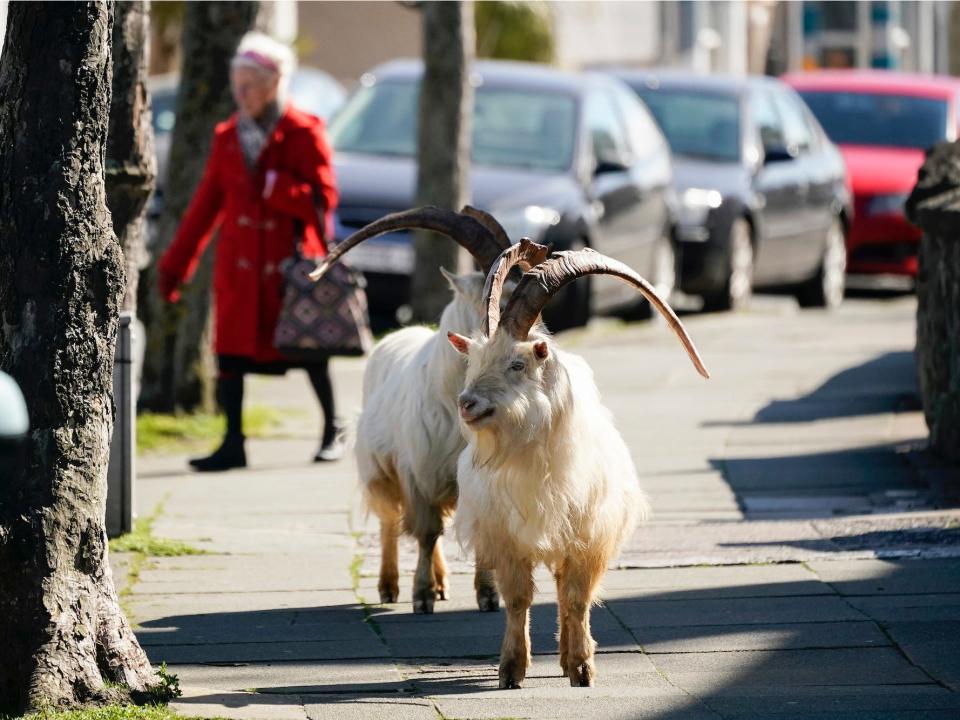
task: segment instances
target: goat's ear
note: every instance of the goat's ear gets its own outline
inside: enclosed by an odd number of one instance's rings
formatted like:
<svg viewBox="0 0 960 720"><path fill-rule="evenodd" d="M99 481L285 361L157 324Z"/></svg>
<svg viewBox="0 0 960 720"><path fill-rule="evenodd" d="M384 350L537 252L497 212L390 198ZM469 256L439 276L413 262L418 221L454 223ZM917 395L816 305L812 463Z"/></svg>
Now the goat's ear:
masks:
<svg viewBox="0 0 960 720"><path fill-rule="evenodd" d="M547 342L543 340L534 342L533 347L533 351L534 355L539 362L545 361L549 354L549 348Z"/></svg>
<svg viewBox="0 0 960 720"><path fill-rule="evenodd" d="M468 355L471 344L472 346L472 341L466 337L453 332L448 332L447 335L448 339L453 347L461 354Z"/></svg>
<svg viewBox="0 0 960 720"><path fill-rule="evenodd" d="M463 294L465 290L461 278L457 275L451 272L442 266L439 267L440 272L447 281L451 288L456 293Z"/></svg>

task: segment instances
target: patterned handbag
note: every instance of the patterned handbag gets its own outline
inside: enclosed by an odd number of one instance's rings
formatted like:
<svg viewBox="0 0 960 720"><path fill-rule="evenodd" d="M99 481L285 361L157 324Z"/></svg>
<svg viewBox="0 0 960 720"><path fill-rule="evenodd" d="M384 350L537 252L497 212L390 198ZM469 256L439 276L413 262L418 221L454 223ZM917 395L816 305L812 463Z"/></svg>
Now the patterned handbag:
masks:
<svg viewBox="0 0 960 720"><path fill-rule="evenodd" d="M367 353L372 345L364 278L341 261L333 266L319 281L314 282L307 276L317 267L314 261L295 255L282 264L285 281L283 302L274 332L273 343L278 352L291 360L304 361L318 360L333 356L359 356Z"/></svg>

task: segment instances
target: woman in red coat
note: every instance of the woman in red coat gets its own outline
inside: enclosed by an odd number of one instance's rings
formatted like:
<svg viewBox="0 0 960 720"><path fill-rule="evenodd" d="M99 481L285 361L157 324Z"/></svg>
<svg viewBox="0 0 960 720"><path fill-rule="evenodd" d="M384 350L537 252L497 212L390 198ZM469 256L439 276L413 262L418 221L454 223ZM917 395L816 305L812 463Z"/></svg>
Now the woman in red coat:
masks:
<svg viewBox="0 0 960 720"><path fill-rule="evenodd" d="M273 348L272 339L282 300L283 276L280 267L298 243L304 257L319 258L326 254L325 239L332 236L332 214L338 199L329 146L322 121L283 102L285 83L294 63L291 49L258 32L245 35L231 63L231 85L239 112L217 126L204 174L173 241L159 263L160 292L169 301L177 300L177 288L191 278L201 255L215 229L219 228L214 270L215 348L218 358L218 400L227 417L227 432L221 447L208 457L191 460L192 467L203 472L246 466L242 425L243 375L249 372L279 373L292 366ZM337 459L342 453L342 434L335 421L333 396L327 362L304 364L323 410L325 426L316 460Z"/></svg>

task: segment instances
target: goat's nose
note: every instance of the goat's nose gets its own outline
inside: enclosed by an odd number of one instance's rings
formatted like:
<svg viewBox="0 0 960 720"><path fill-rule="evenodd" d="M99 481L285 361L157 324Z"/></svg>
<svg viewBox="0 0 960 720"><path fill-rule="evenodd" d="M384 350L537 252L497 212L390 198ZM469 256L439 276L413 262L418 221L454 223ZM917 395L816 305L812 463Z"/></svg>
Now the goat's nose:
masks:
<svg viewBox="0 0 960 720"><path fill-rule="evenodd" d="M458 399L459 406L461 410L469 412L471 410L476 406L477 402L475 396L463 392Z"/></svg>

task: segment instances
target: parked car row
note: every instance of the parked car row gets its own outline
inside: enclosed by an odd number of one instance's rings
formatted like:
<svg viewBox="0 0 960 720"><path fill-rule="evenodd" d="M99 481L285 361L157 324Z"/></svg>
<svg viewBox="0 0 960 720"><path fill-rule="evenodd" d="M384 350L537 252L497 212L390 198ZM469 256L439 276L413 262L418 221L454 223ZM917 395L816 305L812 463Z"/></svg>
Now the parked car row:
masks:
<svg viewBox="0 0 960 720"><path fill-rule="evenodd" d="M637 267L666 296L676 290L703 297L705 309L736 309L747 304L754 288L793 293L802 306L833 308L843 301L846 271L915 274L918 231L904 220L902 207L929 144L956 137L960 81L895 75L884 72L827 72L791 75L784 78L709 76L662 69L575 73L527 63L480 61L472 69L476 90L469 185L472 204L497 216L513 239L526 236L560 250L590 247ZM335 224L336 242L383 215L414 205L416 186L416 148L420 60L396 60L372 69L348 98L319 71L299 70L290 89L295 103L326 117L338 106L329 126L341 196ZM404 320L414 262L411 233L399 232L373 239L350 253L354 267L366 273L371 312L389 321ZM644 308L630 290L613 281L585 279L567 286L546 310L547 322L556 329L583 324L593 312ZM171 129L175 82L154 88L155 124L161 134Z"/></svg>
<svg viewBox="0 0 960 720"><path fill-rule="evenodd" d="M674 185L680 202L673 233L680 262L680 288L703 296L707 307L717 309L736 308L746 303L754 287L785 288L794 292L802 306L834 307L843 300L845 272L844 231L849 223L850 207L842 158L796 93L779 81L768 77L729 78L670 72L624 72L618 73L644 100L669 140L674 155Z"/></svg>

